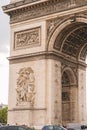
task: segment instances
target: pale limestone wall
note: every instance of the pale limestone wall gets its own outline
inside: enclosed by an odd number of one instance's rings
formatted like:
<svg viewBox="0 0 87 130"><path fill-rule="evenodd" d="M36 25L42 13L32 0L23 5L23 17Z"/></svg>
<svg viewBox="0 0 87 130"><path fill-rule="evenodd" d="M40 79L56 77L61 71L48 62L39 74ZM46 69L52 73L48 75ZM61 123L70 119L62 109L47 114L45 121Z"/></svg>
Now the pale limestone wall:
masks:
<svg viewBox="0 0 87 130"><path fill-rule="evenodd" d="M22 124L31 125L33 124L37 126L42 126L44 122L45 125L46 106L46 72L47 74L46 65L46 61L44 60L40 60L38 61L33 61L29 62L27 61L23 63L13 64L10 65L10 77L9 94L9 98L8 102L9 110L8 119L8 123L12 123L17 124L15 123ZM17 98L17 92L16 94L17 83L18 73L21 68L25 68L23 67L28 68L26 67L31 67L34 72L35 80L35 99L34 106L34 110L30 110L28 109L32 108L28 102L26 103L21 104L17 105L16 106L17 100L16 102ZM20 109L17 111L13 111L14 107L16 109ZM32 119L32 114L34 115L34 119ZM27 109L29 110L26 110Z"/></svg>
<svg viewBox="0 0 87 130"><path fill-rule="evenodd" d="M51 96L52 98L51 103L51 107L52 111L51 118L52 122L50 123L55 124L61 124L62 122L61 123L62 119L62 114L61 116L62 112L61 114L62 110L61 97L62 88L61 84L62 86L61 81L61 74L62 76L61 71L61 62L55 60L53 61L52 62L52 80L51 81L52 85L51 88L52 86L51 90L52 88L51 93L52 91Z"/></svg>
<svg viewBox="0 0 87 130"><path fill-rule="evenodd" d="M58 61L52 60L48 59L50 60L47 60L47 78L46 83L47 81L46 94L46 101L47 111L46 120L46 124L56 124L61 123L61 63Z"/></svg>
<svg viewBox="0 0 87 130"><path fill-rule="evenodd" d="M57 124L59 123L60 125L61 121L61 63L59 61L48 59L46 63L46 71L47 69L46 74L46 109L47 109L45 117L46 117L46 121L44 125L49 124Z"/></svg>
<svg viewBox="0 0 87 130"><path fill-rule="evenodd" d="M28 21L17 24L11 25L11 35L10 50L10 55L13 56L23 55L27 54L40 52L45 51L46 47L46 37L47 33L46 28L46 21L40 21L36 20L38 21ZM15 49L14 45L15 43L15 39L16 39L14 35L18 32L19 33L21 31L25 33L26 33L26 31L30 30L31 33L33 30L33 33L35 29L39 29L39 35L38 33L39 37L38 35L39 41L39 43L35 43L37 44L35 45L36 44L28 46L24 47L22 47L19 49L20 48L16 49Z"/></svg>
<svg viewBox="0 0 87 130"><path fill-rule="evenodd" d="M78 118L79 122L83 122L82 123L86 122L86 107L85 109L86 105L86 71L80 68L78 70L78 106L79 114Z"/></svg>
<svg viewBox="0 0 87 130"><path fill-rule="evenodd" d="M8 117L7 116L8 120L7 123L10 124L15 124L14 121L14 116L13 111L9 111L11 112L8 111Z"/></svg>
<svg viewBox="0 0 87 130"><path fill-rule="evenodd" d="M27 62L15 64L11 64L10 67L10 75L10 79L9 96L9 104L8 123L13 124L25 124L29 126L33 126L38 129L41 129L43 125L50 124L61 123L61 62L49 59L47 60L40 60ZM17 101L16 102L17 96L16 90L17 84L17 79L19 70L24 67L30 67L33 69L35 76L35 90L36 94L35 95L35 99L34 110L30 109L31 108L29 104L30 103L25 103L18 105L16 105ZM15 111L12 110L15 109Z"/></svg>
<svg viewBox="0 0 87 130"><path fill-rule="evenodd" d="M41 129L42 126L46 124L47 115L46 110L47 108L48 110L47 103L48 102L49 105L49 100L47 102L46 98L50 98L46 95L48 94L46 90L48 88L46 88L48 83L47 82L47 73L49 73L46 66L47 66L47 61L45 60L41 60L29 61L28 62L26 58L26 62L21 61L20 63L14 64L16 63L10 64L10 74L9 81L10 79L9 88L9 95L8 104L9 108L8 117L8 123L11 124L25 124L29 126L35 126L35 128L40 129ZM38 21L38 19L36 23L36 21L28 21L17 24L15 24L11 25L11 34L10 51L10 57L15 56L19 57L19 55L28 55L28 54L41 52L46 50L46 34L47 36L46 29L46 22L44 21ZM24 67L27 68L27 67L31 67L34 72L35 78L35 101L33 111L29 103L24 103L19 105L15 105L17 104L17 91L16 93L18 74L19 70ZM33 34L32 31L37 30L35 29L39 29L39 32L38 36L39 40L39 44L36 45L18 48L15 49L15 45L14 47L15 41L15 33L17 33L21 32L25 33L28 31ZM32 36L31 34L30 38ZM28 36L29 37L30 33ZM50 80L49 81L50 83Z"/></svg>
<svg viewBox="0 0 87 130"><path fill-rule="evenodd" d="M71 112L71 116L73 120L73 122L78 122L78 86L72 86L70 92L71 95L70 96L72 102L71 105L72 111Z"/></svg>
<svg viewBox="0 0 87 130"><path fill-rule="evenodd" d="M45 62L47 61L43 60L41 60L39 61L25 62L24 63L14 64L10 65L10 72L12 75L10 77L10 81L13 81L11 82L10 83L10 89L9 89L11 94L10 97L12 98L9 98L9 106L12 110L13 106L14 108L16 103L16 97L14 100L14 98L16 94L16 90L15 90L17 86L17 83L18 73L20 69L26 67L30 67L34 70L35 78L35 88L37 92L36 93L37 98L36 98L37 100L35 106L36 107L38 107L40 102L42 105L40 106L44 107L45 107L45 102L43 97L45 96L44 93L45 89L44 85L45 87L45 78L46 80L45 75L45 71L46 73L45 66ZM38 97L38 92L40 97L41 96L43 98ZM43 90L43 93L41 93L41 90Z"/></svg>

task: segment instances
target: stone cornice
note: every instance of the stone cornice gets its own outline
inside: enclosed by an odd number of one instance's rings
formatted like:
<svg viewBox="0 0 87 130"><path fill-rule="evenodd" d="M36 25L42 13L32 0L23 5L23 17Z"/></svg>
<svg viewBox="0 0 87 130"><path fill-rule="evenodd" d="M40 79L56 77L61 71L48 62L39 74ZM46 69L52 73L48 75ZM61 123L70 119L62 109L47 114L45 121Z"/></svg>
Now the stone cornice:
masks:
<svg viewBox="0 0 87 130"><path fill-rule="evenodd" d="M58 0L48 0L38 1L40 0L35 1L32 3L31 4L29 0L22 0L22 1L10 4L6 6L3 6L3 11L9 15L10 15L11 21L11 23L15 23L20 22L26 20L28 20L40 17L49 15L63 11L76 8L78 7L82 8L80 7L86 7L87 5L87 1L85 0L74 0L76 1L72 0L62 0L61 2ZM86 11L86 8L85 9Z"/></svg>
<svg viewBox="0 0 87 130"><path fill-rule="evenodd" d="M30 110L37 111L39 110L40 111L45 111L47 109L45 108L22 108L21 107L17 108L10 109L7 111L22 111L26 110L25 111L29 110L32 111Z"/></svg>
<svg viewBox="0 0 87 130"><path fill-rule="evenodd" d="M48 0L42 0L44 1L38 0L22 0L18 2L14 2L9 4L2 7L4 12L5 12L9 14L9 12L17 10L22 8L26 8L27 6L30 7L43 3L46 1L50 1Z"/></svg>
<svg viewBox="0 0 87 130"><path fill-rule="evenodd" d="M86 64L83 62L75 60L73 59L72 61L72 57L70 58L71 57L67 57L53 51L51 52L41 52L29 54L16 56L8 57L8 59L10 62L10 64L17 63L19 63L23 61L23 62L36 60L47 59L60 60L62 63L62 61L66 61L70 64L76 65L84 67L86 67Z"/></svg>
<svg viewBox="0 0 87 130"><path fill-rule="evenodd" d="M66 57L65 58L62 54L54 52L55 51L48 51L50 52L44 51L43 52L39 52L28 54L22 55L12 56L8 57L9 62L10 61L19 60L27 58L31 58L33 61L34 56L36 59L41 56L43 58L44 55L46 59L46 57L49 58L50 58L51 54L52 55L59 57L60 57L67 60L71 59L71 60L73 59L68 57L70 56ZM78 62L76 60L72 60L76 63Z"/></svg>

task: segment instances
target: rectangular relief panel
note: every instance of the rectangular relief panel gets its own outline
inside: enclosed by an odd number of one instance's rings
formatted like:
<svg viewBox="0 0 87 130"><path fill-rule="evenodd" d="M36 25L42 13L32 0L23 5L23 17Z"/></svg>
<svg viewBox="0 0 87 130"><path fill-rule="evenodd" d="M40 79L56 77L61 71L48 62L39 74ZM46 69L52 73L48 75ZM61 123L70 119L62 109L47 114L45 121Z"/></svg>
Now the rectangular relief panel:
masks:
<svg viewBox="0 0 87 130"><path fill-rule="evenodd" d="M35 28L26 30L24 30L17 32L14 33L14 49L16 49L14 50L27 48L39 46L41 43L41 39L40 41L41 37L41 28L39 27Z"/></svg>

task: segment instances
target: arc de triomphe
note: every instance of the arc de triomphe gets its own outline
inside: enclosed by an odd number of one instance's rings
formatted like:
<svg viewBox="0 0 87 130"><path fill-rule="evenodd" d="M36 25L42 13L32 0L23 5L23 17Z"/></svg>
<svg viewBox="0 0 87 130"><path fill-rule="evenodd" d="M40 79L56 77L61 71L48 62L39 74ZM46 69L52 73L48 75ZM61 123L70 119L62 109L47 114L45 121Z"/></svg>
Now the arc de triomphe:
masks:
<svg viewBox="0 0 87 130"><path fill-rule="evenodd" d="M41 129L43 125L50 124L61 124L65 125L70 122L74 122L87 123L86 108L86 66L87 42L87 0L12 0L9 4L3 7L3 11L10 16L11 37L10 46L10 52L9 63L10 67L9 80L9 89L8 112L8 124L24 124L29 126L33 126L38 129Z"/></svg>

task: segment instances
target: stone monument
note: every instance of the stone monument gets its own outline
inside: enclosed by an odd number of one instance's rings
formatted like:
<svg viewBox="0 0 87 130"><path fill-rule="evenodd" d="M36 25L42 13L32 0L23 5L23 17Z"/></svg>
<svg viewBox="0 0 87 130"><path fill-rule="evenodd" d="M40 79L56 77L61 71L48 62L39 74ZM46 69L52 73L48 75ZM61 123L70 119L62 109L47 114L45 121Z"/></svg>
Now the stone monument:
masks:
<svg viewBox="0 0 87 130"><path fill-rule="evenodd" d="M41 129L44 125L49 124L60 124L65 125L68 123L74 122L83 123L87 123L86 106L86 62L85 62L87 51L87 0L12 0L9 4L3 7L3 11L10 16L11 37L10 44L10 52L9 63L10 67L9 80L9 89L8 112L8 124L16 124L32 126L37 129Z"/></svg>

